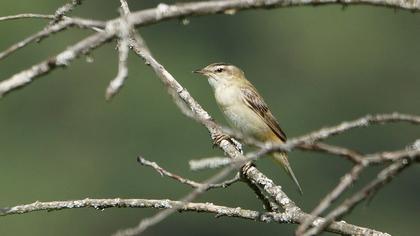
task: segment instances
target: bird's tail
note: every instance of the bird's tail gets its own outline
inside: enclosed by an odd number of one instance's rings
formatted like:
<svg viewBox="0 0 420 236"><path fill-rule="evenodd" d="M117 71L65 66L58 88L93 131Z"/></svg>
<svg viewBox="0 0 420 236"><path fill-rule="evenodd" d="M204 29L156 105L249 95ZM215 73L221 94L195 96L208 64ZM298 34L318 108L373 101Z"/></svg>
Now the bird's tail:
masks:
<svg viewBox="0 0 420 236"><path fill-rule="evenodd" d="M290 176L296 185L300 193L303 194L302 188L301 188L299 183L289 163L287 156L287 154L283 152L276 152L272 154L273 159L283 167L288 175Z"/></svg>

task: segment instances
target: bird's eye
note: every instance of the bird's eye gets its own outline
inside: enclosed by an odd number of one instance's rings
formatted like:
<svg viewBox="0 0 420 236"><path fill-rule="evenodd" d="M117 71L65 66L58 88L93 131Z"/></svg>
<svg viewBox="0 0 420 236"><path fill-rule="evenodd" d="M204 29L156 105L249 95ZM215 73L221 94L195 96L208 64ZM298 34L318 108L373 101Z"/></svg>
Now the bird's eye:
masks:
<svg viewBox="0 0 420 236"><path fill-rule="evenodd" d="M222 68L217 68L215 71L218 73L223 72L225 70Z"/></svg>

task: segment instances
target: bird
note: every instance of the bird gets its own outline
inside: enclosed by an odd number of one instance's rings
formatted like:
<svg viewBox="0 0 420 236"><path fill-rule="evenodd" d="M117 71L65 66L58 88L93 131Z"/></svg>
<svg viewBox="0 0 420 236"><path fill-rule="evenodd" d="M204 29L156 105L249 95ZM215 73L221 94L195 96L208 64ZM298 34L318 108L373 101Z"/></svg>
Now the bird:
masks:
<svg viewBox="0 0 420 236"><path fill-rule="evenodd" d="M240 133L246 138L250 138L258 141L275 145L285 143L287 139L285 134L276 119L273 115L268 106L251 82L247 80L243 71L236 66L226 63L213 63L203 68L192 71L207 77L209 83L213 90L216 101L218 105L231 127L235 130ZM270 154L273 159L282 166L293 181L302 195L302 189L294 173L288 160L287 153L283 152L274 152Z"/></svg>

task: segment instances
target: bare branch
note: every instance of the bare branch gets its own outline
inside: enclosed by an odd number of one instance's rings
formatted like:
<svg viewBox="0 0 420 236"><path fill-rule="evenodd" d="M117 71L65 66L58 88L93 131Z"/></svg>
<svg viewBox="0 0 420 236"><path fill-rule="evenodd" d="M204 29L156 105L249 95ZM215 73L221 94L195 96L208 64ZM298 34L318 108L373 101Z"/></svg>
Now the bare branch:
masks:
<svg viewBox="0 0 420 236"><path fill-rule="evenodd" d="M259 9L272 9L282 7L309 5L345 4L351 5L352 4L362 4L383 6L390 7L398 7L403 9L416 10L420 10L420 2L415 1L393 0L380 0L376 1L368 0L345 0L344 2L340 0L327 0L307 1L297 0L299 1L287 0L225 0L221 1L213 1L193 2L173 5L159 4L156 8L139 11L132 14L133 23L137 25L151 24L159 22L163 20L191 16L196 16L212 14L232 14L242 10Z"/></svg>
<svg viewBox="0 0 420 236"><path fill-rule="evenodd" d="M285 211L285 216L291 216L286 221L301 223L305 221L310 215L304 212L282 191L281 187L274 184L272 180L268 178L254 167L251 167L243 173L252 180L256 180L253 182L266 191L269 195L274 197L273 200L282 207ZM328 226L327 231L336 233L344 235L378 235L385 236L389 234L376 231L371 229L351 226L346 223L342 221L340 222L336 222ZM324 221L324 218L317 217L314 222L320 222Z"/></svg>
<svg viewBox="0 0 420 236"><path fill-rule="evenodd" d="M413 145L413 148L410 148L406 150L403 150L391 152L384 152L366 155L365 160L371 164L378 164L388 162L394 162L403 159L407 157L416 157L420 154L420 149L415 149ZM419 159L420 159L420 158L416 158Z"/></svg>
<svg viewBox="0 0 420 236"><path fill-rule="evenodd" d="M121 0L121 15L122 20L120 24L118 36L119 38L118 50L119 54L118 73L116 77L111 81L106 91L105 96L106 100L110 100L119 90L123 85L125 80L128 76L127 60L128 56L129 48L129 43L130 31L132 31L132 25L128 20L129 14L130 16L130 11L127 4L125 0Z"/></svg>
<svg viewBox="0 0 420 236"><path fill-rule="evenodd" d="M162 176L166 176L176 180L181 183L188 185L194 188L196 188L202 185L202 184L195 181L184 178L178 175L172 173L166 170L159 166L156 162L152 162L147 160L142 157L139 156L137 159L138 162L142 165L148 166L153 168L154 169Z"/></svg>
<svg viewBox="0 0 420 236"><path fill-rule="evenodd" d="M119 198L109 199L91 199L87 198L82 200L59 201L49 202L36 202L31 204L15 206L8 208L0 208L0 216L29 213L37 211L50 211L81 208L92 208L100 210L108 208L147 208L164 209L179 208L180 211L190 211L212 213L216 214L220 216L236 217L267 222L275 221L279 223L284 223L279 220L282 219L281 214L275 213L265 215L255 211L238 208L240 207L233 208L215 205L211 203L186 203L179 201L174 201L166 199L159 200L147 199L123 199Z"/></svg>
<svg viewBox="0 0 420 236"><path fill-rule="evenodd" d="M388 167L383 170L378 174L376 179L371 182L351 197L347 199L340 205L334 210L329 213L321 223L310 229L305 233L301 235L308 236L312 235L317 234L322 231L334 220L342 216L350 211L359 203L376 192L387 183L391 181L395 176L411 164L415 159L420 157L420 152L417 153L419 154L410 156L404 159L392 164Z"/></svg>
<svg viewBox="0 0 420 236"><path fill-rule="evenodd" d="M325 139L342 133L355 128L367 127L371 125L402 122L405 122L413 124L420 124L420 116L405 114L398 113L394 112L396 113L385 114L367 115L358 119L351 121L343 122L340 124L335 126L324 128L296 138L289 140L286 144L267 148L266 149L267 152L278 150L288 151L302 144L310 144L321 141Z"/></svg>
<svg viewBox="0 0 420 236"><path fill-rule="evenodd" d="M119 41L118 50L119 54L118 73L116 77L111 81L106 91L105 98L109 101L119 90L123 85L125 80L128 76L127 60L128 56L129 49L128 46L128 42L126 39L122 39Z"/></svg>
<svg viewBox="0 0 420 236"><path fill-rule="evenodd" d="M301 1L267 0L231 0L227 1L213 1L195 2L171 5L160 4L155 8L134 12L129 16L128 21L137 27L152 24L166 20L191 16L196 16L223 13L228 13L230 14L237 11L262 8L260 9L271 9L281 7L306 5L315 4L333 4L338 3L343 4L342 0ZM420 10L420 2L416 1L394 0L380 0L376 1L368 0L346 0L345 4L367 4L394 7L399 7L405 9ZM10 84L10 80L14 80L14 76L1 82L0 83L0 97L9 92L9 91L27 84L29 82L21 82L24 81L31 81L35 78L43 74L33 73L27 73L30 75L22 78L20 83L13 81L17 85L11 86L2 85L2 83ZM116 36L117 30L107 31L112 34L105 38L102 42L106 41ZM122 19L119 18L107 21L107 25L115 25ZM99 33L92 37L98 37ZM91 45L85 45L88 47L94 47ZM6 92L3 88L7 88Z"/></svg>
<svg viewBox="0 0 420 236"><path fill-rule="evenodd" d="M180 176L172 173L159 166L156 162L152 162L147 160L142 157L138 156L137 161L142 165L143 165L151 167L157 171L160 175L169 177L170 178L174 179L179 182L185 184L194 188L197 188L203 186L203 184ZM239 177L237 176L233 178L233 179L225 181L225 182L217 184L210 184L207 189L218 188L223 187L223 188L227 187L236 182L239 181Z"/></svg>
<svg viewBox="0 0 420 236"><path fill-rule="evenodd" d="M233 208L224 206L215 205L211 203L186 203L178 201L174 201L166 199L162 200L142 199L124 199L116 198L114 199L89 199L65 201L43 202L36 202L31 204L15 206L8 208L0 208L0 216L4 216L16 214L23 214L38 211L49 211L82 208L93 208L99 210L110 208L144 208L167 209L176 208L182 206L179 211L199 212L206 213L212 213L218 216L234 217L239 218L268 223L299 223L287 221L290 217L283 213L275 213L271 212L267 213L261 213L256 211L244 209L237 207ZM341 222L337 222L331 226L335 229L343 229L347 227L357 228L359 230L353 232L368 232L363 228L348 224L347 225ZM380 234L371 234L375 236Z"/></svg>
<svg viewBox="0 0 420 236"><path fill-rule="evenodd" d="M341 196L348 187L357 180L359 176L362 171L367 166L362 164L358 164L353 167L350 172L343 176L341 180L337 186L329 193L322 199L315 209L311 212L309 217L301 224L299 226L296 230L296 235L300 235L304 233L306 229L312 225L317 217L329 207L330 207L333 202L340 196Z"/></svg>
<svg viewBox="0 0 420 236"><path fill-rule="evenodd" d="M420 124L420 116L396 113L389 114L384 114L368 115L353 121L343 122L341 124L321 129L299 137L288 140L286 143L277 145L269 145L271 144L260 145L261 149L257 152L248 154L247 159L242 161L251 161L273 151L289 151L296 148L306 150L320 151L336 155L344 156L356 163L360 163L362 157L364 156L353 150L321 143L318 142L333 136L334 136L355 128L366 127L376 124L381 124L401 122L405 122L418 125ZM367 155L366 158L371 158L370 162L379 162L383 159L391 160L400 158L406 155L406 151L402 151L400 154L391 153L383 153ZM226 163L227 166L230 163Z"/></svg>
<svg viewBox="0 0 420 236"><path fill-rule="evenodd" d="M127 17L131 13L127 2L125 1L127 0L120 0L121 8L123 16L124 14Z"/></svg>
<svg viewBox="0 0 420 236"><path fill-rule="evenodd" d="M101 29L105 28L106 24L106 22L97 20L87 19L82 18L78 17L74 17L62 16L62 20L72 21L71 22L71 24L78 27L83 28L90 28L92 29L97 28ZM14 15L0 17L0 21L16 20L21 19L44 19L53 20L55 19L55 15L42 14L28 13L24 13L20 14Z"/></svg>
<svg viewBox="0 0 420 236"><path fill-rule="evenodd" d="M62 20L63 16L64 16L68 13L72 11L76 6L81 4L82 2L82 0L70 0L72 1L64 5L57 9L54 15L54 18L52 22L50 22L50 25L52 25Z"/></svg>
<svg viewBox="0 0 420 236"><path fill-rule="evenodd" d="M42 19L50 19L50 20L54 19L54 15L37 14L31 13L24 13L20 14L14 15L0 17L0 21L14 20L19 19L35 18Z"/></svg>
<svg viewBox="0 0 420 236"><path fill-rule="evenodd" d="M30 36L19 42L12 45L8 48L2 52L0 52L0 60L3 59L12 53L26 46L30 43L39 40L48 36L66 29L72 26L76 26L86 28L105 28L105 22L87 20L72 18L64 18L62 21L58 22L53 25L46 27L40 31Z"/></svg>
<svg viewBox="0 0 420 236"><path fill-rule="evenodd" d="M295 233L298 235L313 235L320 232L333 220L349 211L358 203L373 194L378 189L388 182L409 164L416 160L420 160L420 149L410 149L408 150L367 155L360 164L355 165L351 171L342 178L340 182L318 205L312 212L310 218L299 226ZM326 217L326 220L319 224L315 228L307 230L314 221L314 218L318 216L330 206L338 197L342 195L347 188L358 178L362 170L372 164L377 164L381 162L386 162L391 160L395 162L378 174L377 178L361 190L351 198L346 200ZM367 193L364 195L361 193Z"/></svg>
<svg viewBox="0 0 420 236"><path fill-rule="evenodd" d="M362 162L362 154L356 151L346 148L336 146L327 144L325 143L315 143L309 144L305 143L300 145L297 148L301 150L314 151L323 152L325 153L344 157L352 162L356 164L358 164Z"/></svg>
<svg viewBox="0 0 420 236"><path fill-rule="evenodd" d="M242 180L247 184L249 188L251 188L256 195L259 200L263 203L263 206L266 211L273 212L278 212L281 210L279 206L268 197L266 196L262 190L249 179L243 177Z"/></svg>
<svg viewBox="0 0 420 236"><path fill-rule="evenodd" d="M219 168L230 164L233 162L230 158L222 157L209 157L211 158L207 158L196 160L191 160L189 161L190 169L195 171L205 169L210 169Z"/></svg>
<svg viewBox="0 0 420 236"><path fill-rule="evenodd" d="M1 17L0 21L5 20L17 19L26 18L34 18L51 19L48 25L38 32L11 46L2 52L0 54L0 60L6 57L19 49L24 47L30 43L35 41L39 41L44 38L48 36L66 29L72 26L77 26L81 28L87 28L95 30L100 29L105 27L105 23L100 21L82 19L80 18L75 18L65 17L64 15L72 10L77 5L81 4L81 0L72 0L72 2L68 3L57 9L55 15L29 14L20 14L18 15Z"/></svg>
<svg viewBox="0 0 420 236"><path fill-rule="evenodd" d="M54 57L37 64L26 70L20 72L5 80L0 83L0 97L4 96L4 95L12 90L23 86L33 81L33 79L48 73L53 69L57 67L63 67L67 65L78 56L84 53L87 53L101 44L111 39L112 35L106 31L91 36L80 42L70 47L66 50Z"/></svg>
<svg viewBox="0 0 420 236"><path fill-rule="evenodd" d="M183 208L187 204L202 194L208 189L209 189L210 185L216 183L220 181L228 175L236 166L230 166L223 169L218 173L206 181L189 194L180 200L183 204L160 212L153 216L148 218L143 219L137 226L119 231L114 234L116 236L120 236L139 235L147 229L152 226L159 223L175 212Z"/></svg>

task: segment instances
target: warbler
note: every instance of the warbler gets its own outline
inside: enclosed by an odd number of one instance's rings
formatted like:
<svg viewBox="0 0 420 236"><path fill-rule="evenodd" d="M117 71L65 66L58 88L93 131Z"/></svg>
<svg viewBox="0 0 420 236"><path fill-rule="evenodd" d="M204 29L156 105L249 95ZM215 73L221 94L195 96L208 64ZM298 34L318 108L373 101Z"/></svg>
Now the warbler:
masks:
<svg viewBox="0 0 420 236"><path fill-rule="evenodd" d="M265 143L278 144L286 142L286 135L282 130L266 103L253 85L247 80L243 71L239 68L233 65L225 63L213 63L201 69L196 70L193 72L206 76L210 85L213 89L215 98L218 105L232 127L246 137ZM302 193L302 189L291 167L285 152L274 152L271 155L274 160L283 166L286 172L295 183L300 193Z"/></svg>

